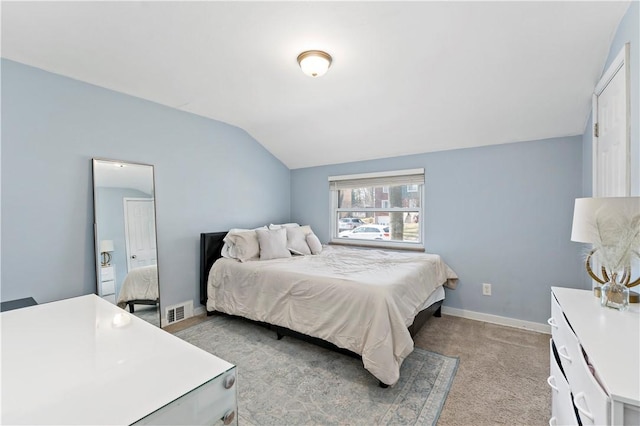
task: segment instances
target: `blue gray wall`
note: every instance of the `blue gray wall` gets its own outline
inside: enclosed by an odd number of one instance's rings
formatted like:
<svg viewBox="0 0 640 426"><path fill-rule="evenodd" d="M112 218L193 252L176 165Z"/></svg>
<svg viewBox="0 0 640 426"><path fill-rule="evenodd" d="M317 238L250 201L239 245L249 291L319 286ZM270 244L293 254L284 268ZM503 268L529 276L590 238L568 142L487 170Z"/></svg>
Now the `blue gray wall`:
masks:
<svg viewBox="0 0 640 426"><path fill-rule="evenodd" d="M542 323L550 316L550 286L581 287L583 270L581 247L570 241L574 199L582 194L582 138L571 137L457 150L293 170L291 174L292 221L311 225L322 241L326 242L330 235L330 206L327 176L415 168L425 168L425 197L423 238L428 252L440 254L460 277L459 288L447 291L445 306ZM493 296L482 296L482 282L492 283Z"/></svg>
<svg viewBox="0 0 640 426"><path fill-rule="evenodd" d="M198 306L199 233L288 221L290 214L290 171L242 129L219 122L104 89L3 59L1 63L2 87L2 178L2 236L1 301L31 296L41 303L95 292L96 285L94 251L91 157L109 158L155 165L158 253L162 305L166 306L191 299Z"/></svg>

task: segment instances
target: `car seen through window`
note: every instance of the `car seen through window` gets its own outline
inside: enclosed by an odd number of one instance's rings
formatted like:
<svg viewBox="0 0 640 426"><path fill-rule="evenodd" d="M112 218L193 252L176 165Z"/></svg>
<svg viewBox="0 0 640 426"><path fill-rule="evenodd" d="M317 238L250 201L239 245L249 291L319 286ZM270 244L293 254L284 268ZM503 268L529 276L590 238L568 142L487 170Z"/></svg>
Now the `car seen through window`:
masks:
<svg viewBox="0 0 640 426"><path fill-rule="evenodd" d="M356 227L352 230L343 231L339 233L339 237L342 238L363 239L368 240L390 240L389 226L369 224Z"/></svg>
<svg viewBox="0 0 640 426"><path fill-rule="evenodd" d="M348 217L346 218L341 218L339 221L339 229L340 231L345 230L351 230L359 226L364 224L364 223L361 219L357 218L354 218Z"/></svg>

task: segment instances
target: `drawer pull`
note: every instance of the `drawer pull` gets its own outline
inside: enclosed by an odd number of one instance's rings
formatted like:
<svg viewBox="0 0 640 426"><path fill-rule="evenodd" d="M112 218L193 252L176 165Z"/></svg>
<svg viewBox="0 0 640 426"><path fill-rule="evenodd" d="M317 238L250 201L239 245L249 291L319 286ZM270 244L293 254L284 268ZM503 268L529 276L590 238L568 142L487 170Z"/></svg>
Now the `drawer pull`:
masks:
<svg viewBox="0 0 640 426"><path fill-rule="evenodd" d="M235 411L231 410L226 412L222 419L224 425L228 425L232 423L234 421L235 417Z"/></svg>
<svg viewBox="0 0 640 426"><path fill-rule="evenodd" d="M552 417L549 421L549 426L557 426L557 421L556 417Z"/></svg>
<svg viewBox="0 0 640 426"><path fill-rule="evenodd" d="M225 389L230 389L235 383L235 375L232 374L224 378L223 385Z"/></svg>
<svg viewBox="0 0 640 426"><path fill-rule="evenodd" d="M548 319L547 322L550 326L554 328L558 328L558 326L555 321L553 317L552 317Z"/></svg>
<svg viewBox="0 0 640 426"><path fill-rule="evenodd" d="M581 414L582 414L588 418L593 422L594 420L593 414L589 412L584 408L579 405L578 400L581 400L585 401L585 396L584 392L578 392L580 393L576 394L573 400L575 406Z"/></svg>
<svg viewBox="0 0 640 426"><path fill-rule="evenodd" d="M560 390L555 386L555 376L552 375L548 377L547 382L548 384L553 390L558 391Z"/></svg>
<svg viewBox="0 0 640 426"><path fill-rule="evenodd" d="M558 352L559 356L565 359L569 362L572 362L572 358L568 355L568 352L566 346L561 346L558 350Z"/></svg>

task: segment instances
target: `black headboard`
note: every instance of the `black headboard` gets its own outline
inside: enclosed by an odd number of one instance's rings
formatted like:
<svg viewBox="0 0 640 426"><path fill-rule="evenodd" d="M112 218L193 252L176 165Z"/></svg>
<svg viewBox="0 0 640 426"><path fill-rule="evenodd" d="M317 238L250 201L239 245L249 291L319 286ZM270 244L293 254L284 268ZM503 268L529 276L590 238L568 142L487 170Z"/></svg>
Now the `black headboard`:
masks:
<svg viewBox="0 0 640 426"><path fill-rule="evenodd" d="M214 262L221 257L221 251L224 244L223 240L227 233L228 232L217 232L213 233L200 233L200 300L201 304L206 305L207 299L207 284L209 272Z"/></svg>

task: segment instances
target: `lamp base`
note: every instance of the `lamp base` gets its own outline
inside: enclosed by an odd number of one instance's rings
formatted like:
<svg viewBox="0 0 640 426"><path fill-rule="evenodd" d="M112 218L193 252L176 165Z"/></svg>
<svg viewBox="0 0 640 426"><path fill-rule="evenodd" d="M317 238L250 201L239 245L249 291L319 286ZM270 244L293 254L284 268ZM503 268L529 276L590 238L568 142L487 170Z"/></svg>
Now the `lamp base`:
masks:
<svg viewBox="0 0 640 426"><path fill-rule="evenodd" d="M640 303L640 293L636 292L632 290L629 290L629 303ZM601 297L601 286L595 286L593 290L594 295L597 299Z"/></svg>
<svg viewBox="0 0 640 426"><path fill-rule="evenodd" d="M598 285L593 288L593 290L594 296L599 299L601 296L601 286Z"/></svg>
<svg viewBox="0 0 640 426"><path fill-rule="evenodd" d="M102 252L101 255L102 257L101 262L101 267L110 266L111 258L111 254L107 252Z"/></svg>

